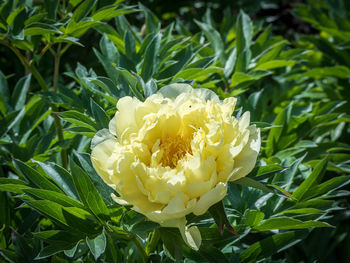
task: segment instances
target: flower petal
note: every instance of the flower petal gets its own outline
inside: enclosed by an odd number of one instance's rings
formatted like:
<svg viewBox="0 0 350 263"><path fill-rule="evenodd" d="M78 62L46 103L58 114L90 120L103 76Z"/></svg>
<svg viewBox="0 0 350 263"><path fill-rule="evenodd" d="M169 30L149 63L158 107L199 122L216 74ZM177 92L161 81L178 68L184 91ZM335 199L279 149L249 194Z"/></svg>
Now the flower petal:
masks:
<svg viewBox="0 0 350 263"><path fill-rule="evenodd" d="M220 182L211 190L202 196L201 197L197 203L193 211L194 215L201 215L205 213L209 207L223 199L227 192L227 183L224 183Z"/></svg>
<svg viewBox="0 0 350 263"><path fill-rule="evenodd" d="M232 176L229 181L232 181L237 180L247 175L254 168L258 154L259 154L261 142L260 134L260 130L255 127L255 125L251 125L248 129L250 132L250 136L248 142L241 152L235 159L235 168L239 168Z"/></svg>

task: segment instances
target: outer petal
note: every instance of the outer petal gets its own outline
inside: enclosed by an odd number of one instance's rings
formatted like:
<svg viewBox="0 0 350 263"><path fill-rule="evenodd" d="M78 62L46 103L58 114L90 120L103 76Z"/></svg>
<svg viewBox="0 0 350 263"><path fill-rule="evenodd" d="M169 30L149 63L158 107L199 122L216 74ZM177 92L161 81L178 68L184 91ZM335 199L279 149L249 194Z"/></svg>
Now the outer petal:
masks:
<svg viewBox="0 0 350 263"><path fill-rule="evenodd" d="M153 221L160 223L162 223L172 219L181 218L190 213L191 213L196 204L196 199L193 199L187 202L187 205L184 204L184 200L182 199L187 199L189 198L183 194L185 193L179 192L175 197L171 199L169 203L164 209L151 212L147 213L144 213L147 217Z"/></svg>
<svg viewBox="0 0 350 263"><path fill-rule="evenodd" d="M220 182L211 190L202 196L197 203L197 204L192 212L196 215L201 215L205 213L209 207L223 199L227 192L227 183L224 183Z"/></svg>
<svg viewBox="0 0 350 263"><path fill-rule="evenodd" d="M135 118L135 113L136 107L140 105L141 103L138 99L129 97L128 96L120 99L117 104L117 108L118 110L115 116L115 120L109 127L111 132L114 132L114 128L110 126L112 125L116 125L115 130L116 134L118 138L123 139L123 138L128 139L131 134L136 133L137 133L138 129Z"/></svg>
<svg viewBox="0 0 350 263"><path fill-rule="evenodd" d="M110 173L107 172L111 169L109 169L107 160L109 159L113 152L118 147L118 142L114 139L107 139L93 148L91 155L91 159L93 166L97 172L100 176L107 184L112 185L114 184L111 178Z"/></svg>
<svg viewBox="0 0 350 263"><path fill-rule="evenodd" d="M259 129L256 129L255 125L253 125L249 127L248 128L250 132L250 136L248 142L241 152L235 159L235 167L237 170L232 176L229 181L234 181L239 179L247 175L254 168L261 144L260 131Z"/></svg>

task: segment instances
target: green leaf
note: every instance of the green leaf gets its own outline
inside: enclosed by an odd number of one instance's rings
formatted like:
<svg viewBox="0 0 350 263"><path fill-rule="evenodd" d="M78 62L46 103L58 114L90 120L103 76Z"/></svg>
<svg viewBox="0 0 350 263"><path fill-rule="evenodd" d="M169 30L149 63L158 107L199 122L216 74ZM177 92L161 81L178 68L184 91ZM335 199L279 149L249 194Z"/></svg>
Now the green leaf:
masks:
<svg viewBox="0 0 350 263"><path fill-rule="evenodd" d="M107 205L112 205L116 203L112 200L111 195L114 191L111 187L106 184L96 172L92 165L90 157L90 155L86 153L79 153L75 151L73 151L73 153L81 167L85 170L101 196L104 201Z"/></svg>
<svg viewBox="0 0 350 263"><path fill-rule="evenodd" d="M271 189L264 184L263 184L260 182L248 177L244 177L237 180L233 181L233 183L242 185L255 188L261 190L265 192L273 192L272 189Z"/></svg>
<svg viewBox="0 0 350 263"><path fill-rule="evenodd" d="M41 250L39 254L35 259L38 260L42 259L47 258L65 250L73 249L72 248L76 245L72 244L65 243L63 244L53 244L45 247Z"/></svg>
<svg viewBox="0 0 350 263"><path fill-rule="evenodd" d="M239 260L243 263L247 262L251 263L256 262L261 259L265 259L294 245L307 237L309 231L305 230L298 231L292 231L284 233L274 235L266 238L253 244L239 255Z"/></svg>
<svg viewBox="0 0 350 263"><path fill-rule="evenodd" d="M241 224L242 223L248 226L253 228L254 227L260 224L260 223L264 218L265 216L263 212L256 210L251 210L247 209L244 214L242 218Z"/></svg>
<svg viewBox="0 0 350 263"><path fill-rule="evenodd" d="M137 77L128 71L124 69L119 68L118 70L121 74L124 79L129 85L130 88L132 92L135 96L137 98L141 101L144 101L144 97L143 96L140 92L137 87L139 83Z"/></svg>
<svg viewBox="0 0 350 263"><path fill-rule="evenodd" d="M109 118L101 106L96 103L91 97L90 100L90 105L93 116L96 122L97 129L109 128L108 127L110 119Z"/></svg>
<svg viewBox="0 0 350 263"><path fill-rule="evenodd" d="M291 67L295 65L295 61L291 60L272 60L258 65L255 69L262 70L268 70L283 67L287 67L285 66Z"/></svg>
<svg viewBox="0 0 350 263"><path fill-rule="evenodd" d="M80 241L84 239L85 236L86 235L75 231L51 230L47 231L36 232L32 233L34 237L39 239L51 245L43 248L40 252L36 259L46 258L57 253L70 249L77 245Z"/></svg>
<svg viewBox="0 0 350 263"><path fill-rule="evenodd" d="M134 10L129 8L118 8L118 5L113 4L113 5L106 6L96 11L91 17L93 20L97 21L104 20L108 20L124 14L128 14L134 12Z"/></svg>
<svg viewBox="0 0 350 263"><path fill-rule="evenodd" d="M27 185L28 183L22 180L18 179L4 178L0 177L0 185L3 184L12 184Z"/></svg>
<svg viewBox="0 0 350 263"><path fill-rule="evenodd" d="M228 219L225 211L224 206L222 201L219 201L219 202L215 204L208 209L209 212L212 216L216 223L221 234L223 234L224 230L225 225L227 229L227 230L233 234L238 235L237 233L230 223Z"/></svg>
<svg viewBox="0 0 350 263"><path fill-rule="evenodd" d="M303 221L295 219L288 217L277 217L275 218L270 218L266 220L265 220L259 225L254 227L255 230L262 231L267 231L277 229L301 229L305 228L322 227L333 227L327 223L318 221L311 221L313 220L303 222Z"/></svg>
<svg viewBox="0 0 350 263"><path fill-rule="evenodd" d="M242 83L249 81L253 81L258 80L262 78L271 74L271 72L269 71L258 70L247 73L237 72L236 71L233 75L231 79L232 86L235 86Z"/></svg>
<svg viewBox="0 0 350 263"><path fill-rule="evenodd" d="M207 262L218 262L227 263L228 261L224 253L221 252L220 249L214 246L207 244L203 244L200 248L199 252L201 256L208 260Z"/></svg>
<svg viewBox="0 0 350 263"><path fill-rule="evenodd" d="M183 257L182 256L182 249L181 247L183 243L183 241L179 233L170 228L160 228L159 230L161 238L163 242L166 254L169 255L172 260L181 261Z"/></svg>
<svg viewBox="0 0 350 263"><path fill-rule="evenodd" d="M213 48L218 57L219 57L222 64L223 66L226 62L226 57L224 53L224 44L222 39L221 36L217 30L213 28L210 24L202 23L196 20L195 21L198 26L199 26Z"/></svg>
<svg viewBox="0 0 350 263"><path fill-rule="evenodd" d="M158 89L157 85L154 79L150 79L145 85L144 89L144 93L145 97L146 98L156 93Z"/></svg>
<svg viewBox="0 0 350 263"><path fill-rule="evenodd" d="M133 62L137 60L136 50L136 46L135 39L132 33L128 30L127 30L124 35L125 51L126 56L132 60Z"/></svg>
<svg viewBox="0 0 350 263"><path fill-rule="evenodd" d="M282 134L283 128L284 130L284 125L288 124L291 112L292 104L290 104L290 105L279 112L274 121L273 124L274 125L270 131L267 139L265 151L268 157L272 155L276 150L276 145L280 138Z"/></svg>
<svg viewBox="0 0 350 263"><path fill-rule="evenodd" d="M15 159L14 161L13 159L13 163L15 167L22 175L25 178L33 184L40 188L57 192L62 193L62 191L53 183L49 181L46 177L23 162Z"/></svg>
<svg viewBox="0 0 350 263"><path fill-rule="evenodd" d="M330 191L334 191L335 190L341 186L350 182L350 177L345 175L343 176L339 176L332 178L329 180L325 182L320 184L315 184L309 191L308 190L304 196L304 199L309 199L326 193Z"/></svg>
<svg viewBox="0 0 350 263"><path fill-rule="evenodd" d="M298 188L294 191L293 195L296 199L300 201L303 200L303 196L309 191L311 187L318 184L322 179L322 178L326 171L327 165L327 159L325 158L318 162L311 174L306 178Z"/></svg>
<svg viewBox="0 0 350 263"><path fill-rule="evenodd" d="M71 172L72 170L74 184L78 192L79 196L82 201L90 210L97 217L102 219L108 217L109 213L108 209L106 205L96 189L96 188L90 179L86 172L71 160L70 164Z"/></svg>
<svg viewBox="0 0 350 263"><path fill-rule="evenodd" d="M38 22L34 22L36 23L29 24L24 30L24 35L27 36L41 35L48 34L63 34L62 32L55 27L51 25Z"/></svg>
<svg viewBox="0 0 350 263"><path fill-rule="evenodd" d="M160 49L161 35L160 33L157 33L152 39L148 45L145 51L141 71L141 76L146 83L153 75L156 70L157 66L157 55Z"/></svg>
<svg viewBox="0 0 350 263"><path fill-rule="evenodd" d="M10 101L10 93L8 88L8 84L5 76L2 72L1 70L0 73L0 93L1 103L5 103L1 105L0 110L3 114L5 114L7 110L6 110Z"/></svg>
<svg viewBox="0 0 350 263"><path fill-rule="evenodd" d="M93 50L99 61L101 63L105 70L108 76L114 83L114 85L117 85L119 77L119 74L116 68L119 64L120 56L118 50L111 40L105 35L101 38L99 45L102 53L103 54L99 53L96 49L93 49Z"/></svg>
<svg viewBox="0 0 350 263"><path fill-rule="evenodd" d="M12 93L11 100L11 104L14 105L14 110L19 110L23 108L25 104L26 98L30 85L31 78L31 74L29 74L29 75L22 78L16 84L14 92Z"/></svg>
<svg viewBox="0 0 350 263"><path fill-rule="evenodd" d="M96 261L105 251L107 242L106 241L106 237L104 231L101 234L96 237L92 239L86 237L86 242L89 248L95 259Z"/></svg>
<svg viewBox="0 0 350 263"><path fill-rule="evenodd" d="M81 43L80 43L78 38L72 37L67 37L59 36L61 37L54 38L54 43L68 43L76 45L82 47L83 47L85 46Z"/></svg>
<svg viewBox="0 0 350 263"><path fill-rule="evenodd" d="M342 66L336 65L338 66L329 67L317 68L313 68L302 74L300 77L310 77L316 79L321 79L328 76L331 76L339 78L348 78L350 75L350 70L348 67Z"/></svg>
<svg viewBox="0 0 350 263"><path fill-rule="evenodd" d="M226 62L224 69L224 76L228 79L234 70L236 64L237 58L237 50L238 49L234 48L231 53Z"/></svg>
<svg viewBox="0 0 350 263"><path fill-rule="evenodd" d="M145 13L146 21L146 34L150 34L159 32L160 28L160 24L158 18L146 7L140 3L139 4L139 8Z"/></svg>
<svg viewBox="0 0 350 263"><path fill-rule="evenodd" d="M26 185L18 184L0 184L0 191L15 193L19 194L23 193L24 188L25 189L29 189L30 187Z"/></svg>
<svg viewBox="0 0 350 263"><path fill-rule="evenodd" d="M320 213L324 213L324 211L319 209L313 208L302 208L298 209L292 209L286 210L276 214L276 215L285 214L311 214Z"/></svg>
<svg viewBox="0 0 350 263"><path fill-rule="evenodd" d="M250 47L253 35L253 26L251 21L248 15L247 15L241 10L237 18L236 27L236 41L237 57L236 72L245 72L247 69L251 58L251 54Z"/></svg>
<svg viewBox="0 0 350 263"><path fill-rule="evenodd" d="M46 173L46 174L54 180L60 187L63 191L65 193L69 196L79 201L78 195L74 187L73 179L72 176L67 170L60 166L54 163L44 163L40 162L36 161Z"/></svg>
<svg viewBox="0 0 350 263"><path fill-rule="evenodd" d="M70 227L76 231L77 230L89 234L96 234L99 230L98 231L99 226L93 219L91 214L85 210L75 207L65 207L54 202L46 200L38 200L32 201L24 200L29 206L38 211L45 216L50 218L66 226Z"/></svg>
<svg viewBox="0 0 350 263"><path fill-rule="evenodd" d="M287 40L280 40L280 41L273 43L275 44L270 44L264 51L255 58L254 58L255 60L258 59L258 61L257 65L259 66L259 65L269 61L271 61L277 58L279 55L284 46L289 43Z"/></svg>
<svg viewBox="0 0 350 263"><path fill-rule="evenodd" d="M72 20L76 22L78 22L87 15L95 4L96 2L96 0L84 0L86 1L82 1L78 8L73 12Z"/></svg>
<svg viewBox="0 0 350 263"><path fill-rule="evenodd" d="M46 10L47 10L49 18L52 19L56 19L56 15L59 2L59 0L44 0L44 5Z"/></svg>
<svg viewBox="0 0 350 263"><path fill-rule="evenodd" d="M85 235L79 232L74 231L54 230L47 230L49 231L34 232L32 233L35 238L38 238L49 244L61 244L65 243L69 245L74 244L74 245L79 241L83 239L84 239Z"/></svg>
<svg viewBox="0 0 350 263"><path fill-rule="evenodd" d="M65 120L77 126L85 127L91 129L92 131L96 131L96 123L91 119L84 114L78 111L74 110L68 110L70 111L60 112L59 115Z"/></svg>
<svg viewBox="0 0 350 263"><path fill-rule="evenodd" d="M43 200L48 200L56 203L66 207L76 207L84 209L84 207L81 203L70 197L63 194L47 190L39 189L25 189L24 192L28 194L28 193L37 197Z"/></svg>
<svg viewBox="0 0 350 263"><path fill-rule="evenodd" d="M220 74L223 72L222 69L223 68L204 68L206 69L200 68L190 68L181 71L175 75L172 79L175 80L179 79L190 80L195 80L202 77L207 78L209 78L211 74L216 73Z"/></svg>

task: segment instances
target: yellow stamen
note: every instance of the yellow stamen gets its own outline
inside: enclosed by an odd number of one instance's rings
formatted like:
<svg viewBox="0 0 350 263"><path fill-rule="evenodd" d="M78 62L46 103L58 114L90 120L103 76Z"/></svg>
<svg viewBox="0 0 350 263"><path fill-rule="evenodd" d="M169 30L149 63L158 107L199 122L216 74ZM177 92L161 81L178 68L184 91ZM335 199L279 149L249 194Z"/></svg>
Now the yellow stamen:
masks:
<svg viewBox="0 0 350 263"><path fill-rule="evenodd" d="M163 154L161 159L160 162L161 162L163 166L168 166L172 168L176 167L178 161L182 159L186 154L187 153L192 154L191 145L190 146L191 139L189 138L184 138L181 136L178 136L174 137L166 137L161 140L160 146L159 146L162 151L163 149Z"/></svg>

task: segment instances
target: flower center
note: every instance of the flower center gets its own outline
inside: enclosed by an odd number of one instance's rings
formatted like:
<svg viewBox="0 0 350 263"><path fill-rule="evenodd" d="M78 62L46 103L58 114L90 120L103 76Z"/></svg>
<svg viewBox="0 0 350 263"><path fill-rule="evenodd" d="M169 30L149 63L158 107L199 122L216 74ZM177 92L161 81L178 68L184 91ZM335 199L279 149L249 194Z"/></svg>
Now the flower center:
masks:
<svg viewBox="0 0 350 263"><path fill-rule="evenodd" d="M191 139L189 138L185 138L181 136L176 136L174 137L165 137L165 138L161 140L160 146L159 146L162 151L163 149L163 154L161 159L160 161L164 167L168 166L172 168L176 167L178 161L184 157L186 153L192 154L191 145L190 146Z"/></svg>

